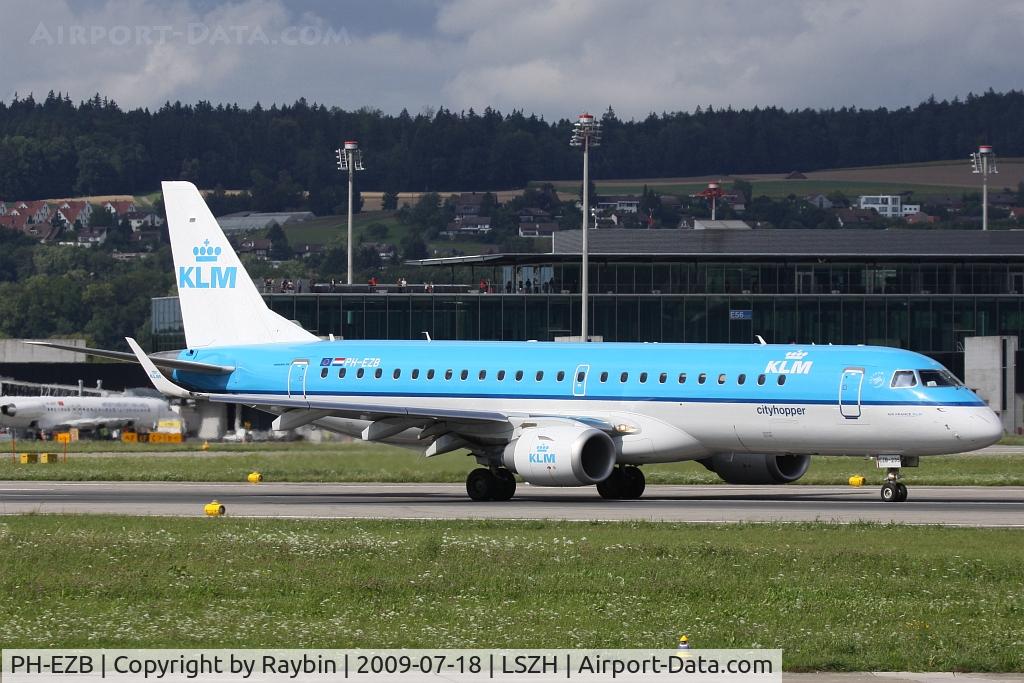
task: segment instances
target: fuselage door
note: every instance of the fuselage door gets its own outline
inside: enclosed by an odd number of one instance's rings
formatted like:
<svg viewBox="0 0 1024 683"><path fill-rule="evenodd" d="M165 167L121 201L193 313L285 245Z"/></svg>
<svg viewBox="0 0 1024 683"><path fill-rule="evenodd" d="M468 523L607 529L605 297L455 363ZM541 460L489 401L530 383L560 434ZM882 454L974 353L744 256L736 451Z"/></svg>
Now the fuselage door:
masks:
<svg viewBox="0 0 1024 683"><path fill-rule="evenodd" d="M576 367L573 378L573 396L581 397L586 396L586 386L590 368L589 364L581 364Z"/></svg>
<svg viewBox="0 0 1024 683"><path fill-rule="evenodd" d="M305 398L306 390L306 377L309 364L308 360L304 359L294 359L290 365L288 375L288 398Z"/></svg>
<svg viewBox="0 0 1024 683"><path fill-rule="evenodd" d="M864 368L845 368L842 374L839 389L839 406L841 415L848 419L858 419L861 415L861 395L864 377Z"/></svg>

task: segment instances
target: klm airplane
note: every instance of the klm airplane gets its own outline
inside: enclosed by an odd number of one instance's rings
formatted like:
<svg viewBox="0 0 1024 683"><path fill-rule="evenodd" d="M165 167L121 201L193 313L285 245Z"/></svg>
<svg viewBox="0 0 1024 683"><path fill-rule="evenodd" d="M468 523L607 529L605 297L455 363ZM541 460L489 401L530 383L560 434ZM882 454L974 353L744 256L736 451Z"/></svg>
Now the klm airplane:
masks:
<svg viewBox="0 0 1024 683"><path fill-rule="evenodd" d="M990 445L1003 436L999 418L937 361L900 349L860 346L404 341L324 341L268 309L196 188L186 181L162 183L188 349L170 354L147 356L132 338L126 339L133 353L93 350L99 355L140 361L157 390L171 397L250 405L276 415L275 429L289 429L310 424L363 439L421 449L426 458L465 448L480 466L467 475L467 493L474 500L511 500L518 478L534 486L591 486L605 499L636 499L645 491L644 464L696 460L729 484L778 484L794 482L807 472L811 454L872 456L887 473L880 492L884 501L903 501L907 495L900 468L917 465L919 456L967 451Z"/></svg>

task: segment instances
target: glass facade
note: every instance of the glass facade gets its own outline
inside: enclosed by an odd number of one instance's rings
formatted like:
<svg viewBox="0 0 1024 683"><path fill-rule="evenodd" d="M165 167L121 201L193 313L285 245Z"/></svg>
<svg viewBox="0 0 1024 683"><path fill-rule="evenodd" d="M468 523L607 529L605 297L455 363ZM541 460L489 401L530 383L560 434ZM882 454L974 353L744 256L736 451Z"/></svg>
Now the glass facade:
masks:
<svg viewBox="0 0 1024 683"><path fill-rule="evenodd" d="M1024 263L894 262L857 263L806 261L780 262L729 262L708 260L697 262L635 262L601 263L592 261L590 268L590 286L593 293L636 294L811 294L991 294L1024 293ZM542 293L575 292L579 289L580 265L575 261L543 266L519 266L509 265L477 268L475 274L490 278L499 292L518 292L518 283L529 281Z"/></svg>
<svg viewBox="0 0 1024 683"><path fill-rule="evenodd" d="M1009 254L1004 262L915 262L833 263L810 260L788 262L686 262L628 261L592 263L591 332L607 341L753 343L759 335L770 343L867 344L908 348L937 358L955 370L961 366L964 337L986 335L1024 335L1024 264ZM550 264L477 266L470 274L470 283L487 277L498 293L482 294L467 285L463 291L439 293L264 293L270 308L319 335L350 339L418 339L428 332L433 339L486 340L546 340L580 334L579 265L569 261ZM154 351L181 348L185 345L177 298L153 299ZM521 291L518 284L528 278L538 283ZM443 271L431 270L424 279L433 279Z"/></svg>
<svg viewBox="0 0 1024 683"><path fill-rule="evenodd" d="M1012 294L980 296L898 295L713 295L595 294L590 298L592 333L610 341L751 343L759 335L770 343L863 344L894 346L931 354L960 352L966 335L1024 335L1024 297ZM575 294L363 294L269 294L263 296L273 310L319 335L353 339L420 339L426 331L433 339L487 340L552 340L558 336L580 335L580 296ZM184 347L177 298L161 298L153 301L153 332L158 351Z"/></svg>

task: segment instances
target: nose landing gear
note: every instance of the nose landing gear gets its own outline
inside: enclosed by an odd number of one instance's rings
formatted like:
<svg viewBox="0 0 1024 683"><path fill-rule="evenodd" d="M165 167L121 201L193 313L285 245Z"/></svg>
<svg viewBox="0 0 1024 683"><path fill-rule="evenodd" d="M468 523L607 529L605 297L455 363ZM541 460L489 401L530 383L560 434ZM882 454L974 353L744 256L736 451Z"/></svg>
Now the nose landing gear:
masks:
<svg viewBox="0 0 1024 683"><path fill-rule="evenodd" d="M888 502L902 502L906 500L908 495L908 489L903 483L893 480L885 482L882 486L880 494L883 501Z"/></svg>
<svg viewBox="0 0 1024 683"><path fill-rule="evenodd" d="M902 467L918 467L919 458L915 456L884 455L875 456L876 467L886 469L886 480L881 487L880 494L882 500L886 502L902 502L907 500L908 494L908 489L900 480Z"/></svg>

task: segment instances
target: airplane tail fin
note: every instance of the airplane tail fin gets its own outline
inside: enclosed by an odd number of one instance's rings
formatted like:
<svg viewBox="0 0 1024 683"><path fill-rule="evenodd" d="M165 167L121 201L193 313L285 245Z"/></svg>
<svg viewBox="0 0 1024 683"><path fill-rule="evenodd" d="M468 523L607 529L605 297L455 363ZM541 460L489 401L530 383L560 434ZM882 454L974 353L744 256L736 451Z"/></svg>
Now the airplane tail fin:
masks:
<svg viewBox="0 0 1024 683"><path fill-rule="evenodd" d="M188 182L164 181L162 187L186 341L189 348L281 342L315 341L317 337L268 308L196 187Z"/></svg>

